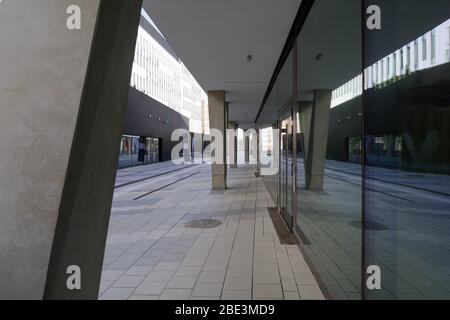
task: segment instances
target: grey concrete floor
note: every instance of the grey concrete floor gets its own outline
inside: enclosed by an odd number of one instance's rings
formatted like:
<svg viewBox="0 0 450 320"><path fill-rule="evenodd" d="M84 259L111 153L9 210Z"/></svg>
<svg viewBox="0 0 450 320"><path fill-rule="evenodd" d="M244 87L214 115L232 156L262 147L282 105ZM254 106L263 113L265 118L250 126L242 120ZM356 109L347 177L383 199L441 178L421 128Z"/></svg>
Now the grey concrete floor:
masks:
<svg viewBox="0 0 450 320"><path fill-rule="evenodd" d="M211 173L208 164L181 168L169 163L163 163L143 167L130 168L118 171L117 186L123 185L115 190L100 290L100 299L108 300L135 299L151 300L158 299L190 299L194 300L217 299L249 300L256 299L325 299L297 245L281 245L266 207L274 206L261 178L255 178L253 165L229 170L228 190L221 192L210 191ZM222 225L211 229L195 229L186 227L186 223L194 219L218 219ZM142 179L139 183L125 184Z"/></svg>

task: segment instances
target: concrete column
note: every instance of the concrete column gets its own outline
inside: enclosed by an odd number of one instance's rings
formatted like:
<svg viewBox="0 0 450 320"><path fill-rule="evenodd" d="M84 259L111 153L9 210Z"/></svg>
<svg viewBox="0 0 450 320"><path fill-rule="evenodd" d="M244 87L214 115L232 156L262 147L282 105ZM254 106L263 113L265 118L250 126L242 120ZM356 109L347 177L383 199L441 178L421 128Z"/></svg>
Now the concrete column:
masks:
<svg viewBox="0 0 450 320"><path fill-rule="evenodd" d="M330 116L330 111L332 91L330 90L316 90L314 93L314 100L312 104L305 104L301 106L304 114L305 124L305 171L306 189L318 191L323 190L323 179L325 164L327 147Z"/></svg>
<svg viewBox="0 0 450 320"><path fill-rule="evenodd" d="M226 135L228 106L225 100L225 91L208 91L208 100L210 123L210 128L222 133L221 142L215 145L222 145L223 150L221 158L216 162L212 162L212 190L224 190L227 188L226 179L227 172L226 157ZM214 135L212 131L210 135Z"/></svg>
<svg viewBox="0 0 450 320"><path fill-rule="evenodd" d="M303 102L299 102L299 112L302 113L302 126L304 131L303 136L304 136L303 143L304 143L303 148L304 155L305 159L307 158L309 143L310 131L312 114L313 106L313 102L307 101Z"/></svg>
<svg viewBox="0 0 450 320"><path fill-rule="evenodd" d="M17 0L0 3L0 80L1 86L0 107L0 135L6 139L0 140L0 247L0 299L97 299L119 150L119 144L126 105L142 0L121 1L82 0L75 2L81 9L81 30L69 30L65 24L70 15L66 13L68 7L74 4L73 0L57 0L35 1ZM67 270L72 264L81 268L81 290L67 290Z"/></svg>
<svg viewBox="0 0 450 320"><path fill-rule="evenodd" d="M236 122L228 122L228 128L229 130L233 130L235 134L233 134L229 135L228 139L229 153L230 164L230 168L237 168L238 164L237 165L238 157L238 126Z"/></svg>

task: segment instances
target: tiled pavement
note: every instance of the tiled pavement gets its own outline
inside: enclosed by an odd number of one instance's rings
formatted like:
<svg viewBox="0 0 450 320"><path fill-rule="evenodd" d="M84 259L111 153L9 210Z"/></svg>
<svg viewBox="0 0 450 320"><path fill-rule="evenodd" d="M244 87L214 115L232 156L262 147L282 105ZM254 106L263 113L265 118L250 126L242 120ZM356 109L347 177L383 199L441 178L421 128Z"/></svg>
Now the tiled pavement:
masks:
<svg viewBox="0 0 450 320"><path fill-rule="evenodd" d="M209 165L198 165L116 189L112 211L100 291L100 299L191 299L195 300L218 299L250 300L255 299L323 299L322 294L297 245L281 245L279 241L266 208L274 205L261 179L254 178L254 167L246 166L229 170L228 184L229 189L223 192L210 191L211 174ZM219 219L224 224L212 229L189 229L184 224L193 219L210 219ZM140 176L132 171L141 171L145 175L151 167L127 168L126 175L130 174L138 180ZM170 171L166 165L154 166L155 171L161 170ZM155 191L139 200L133 200L151 191ZM125 172L119 171L118 175L123 176ZM178 181L191 175L188 179Z"/></svg>

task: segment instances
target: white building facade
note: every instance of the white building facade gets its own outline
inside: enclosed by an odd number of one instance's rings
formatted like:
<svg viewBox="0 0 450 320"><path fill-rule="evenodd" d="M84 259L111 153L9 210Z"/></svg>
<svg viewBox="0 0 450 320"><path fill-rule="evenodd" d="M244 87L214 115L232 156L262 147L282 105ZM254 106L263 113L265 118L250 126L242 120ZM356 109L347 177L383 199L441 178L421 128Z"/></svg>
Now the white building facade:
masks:
<svg viewBox="0 0 450 320"><path fill-rule="evenodd" d="M333 91L332 103L331 108L335 107L352 99L362 94L363 86L363 81L365 90L379 86L386 85L391 81L395 81L400 78L412 73L430 68L450 62L450 19L437 27L380 60L365 70L365 74L364 81L362 75L357 76Z"/></svg>
<svg viewBox="0 0 450 320"><path fill-rule="evenodd" d="M207 104L207 95L183 63L173 52L169 52L168 44L145 12L143 12L140 26L139 27L134 60L131 81L131 86L143 93L158 101L190 119L190 131L196 133L209 133L209 118ZM150 31L159 32L158 40L150 34Z"/></svg>

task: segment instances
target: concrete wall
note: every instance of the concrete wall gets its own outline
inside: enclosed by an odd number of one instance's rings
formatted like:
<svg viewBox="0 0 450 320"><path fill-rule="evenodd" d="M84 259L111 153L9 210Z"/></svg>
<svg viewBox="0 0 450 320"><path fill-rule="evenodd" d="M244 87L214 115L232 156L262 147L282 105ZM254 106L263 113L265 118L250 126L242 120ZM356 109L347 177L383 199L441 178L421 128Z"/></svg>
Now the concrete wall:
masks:
<svg viewBox="0 0 450 320"><path fill-rule="evenodd" d="M6 299L21 298L42 299L61 196L77 118L100 0L77 0L82 10L82 31L71 31L66 28L67 8L73 0L3 1L0 5L0 135L0 242L0 298Z"/></svg>
<svg viewBox="0 0 450 320"><path fill-rule="evenodd" d="M0 132L2 136L0 146L0 298L7 299L97 299L99 284L121 134L123 129L123 120L128 94L129 82L142 0L79 0L75 3L81 7L81 30L67 30L67 8L74 3L70 0L42 0L38 1L16 0L1 2L0 7ZM69 291L66 285L68 265L79 265L82 270L82 290Z"/></svg>
<svg viewBox="0 0 450 320"><path fill-rule="evenodd" d="M130 88L128 103L125 119L124 134L138 136L143 136L162 139L161 161L167 161L171 160L171 154L172 148L179 142L171 142L171 136L172 132L177 129L184 129L189 130L189 119L175 111L133 88Z"/></svg>

